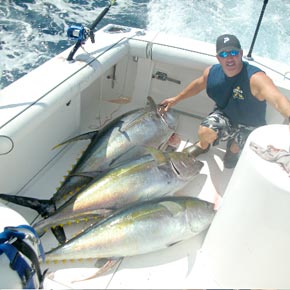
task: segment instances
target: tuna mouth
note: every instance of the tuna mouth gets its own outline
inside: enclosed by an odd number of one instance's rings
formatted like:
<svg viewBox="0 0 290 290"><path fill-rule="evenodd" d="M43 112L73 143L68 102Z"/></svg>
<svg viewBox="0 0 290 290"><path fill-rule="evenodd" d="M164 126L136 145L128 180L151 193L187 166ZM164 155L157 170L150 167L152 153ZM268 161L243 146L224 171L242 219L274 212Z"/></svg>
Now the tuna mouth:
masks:
<svg viewBox="0 0 290 290"><path fill-rule="evenodd" d="M168 117L168 115L166 111L165 110L165 106L160 104L158 105L157 106L157 114L166 125L167 126L172 130L175 130L176 129L174 125L175 124L170 124L172 123Z"/></svg>
<svg viewBox="0 0 290 290"><path fill-rule="evenodd" d="M158 104L157 107L157 111L158 111L160 115L165 114L166 114L165 109L166 106L161 104Z"/></svg>
<svg viewBox="0 0 290 290"><path fill-rule="evenodd" d="M157 108L157 113L164 122L166 123L166 114L165 107L162 105L158 105Z"/></svg>

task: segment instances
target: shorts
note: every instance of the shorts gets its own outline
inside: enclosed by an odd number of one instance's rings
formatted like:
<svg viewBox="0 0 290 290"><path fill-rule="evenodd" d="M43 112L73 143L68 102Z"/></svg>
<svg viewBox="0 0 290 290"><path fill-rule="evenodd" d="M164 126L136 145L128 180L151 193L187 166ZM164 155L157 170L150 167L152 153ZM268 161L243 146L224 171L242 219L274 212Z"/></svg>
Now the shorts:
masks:
<svg viewBox="0 0 290 290"><path fill-rule="evenodd" d="M209 128L213 130L218 134L217 138L212 145L218 145L220 141L235 141L241 149L243 148L247 139L249 135L256 127L243 125L240 124L236 125L231 124L229 119L223 112L218 109L216 109L211 113L202 121L200 125Z"/></svg>

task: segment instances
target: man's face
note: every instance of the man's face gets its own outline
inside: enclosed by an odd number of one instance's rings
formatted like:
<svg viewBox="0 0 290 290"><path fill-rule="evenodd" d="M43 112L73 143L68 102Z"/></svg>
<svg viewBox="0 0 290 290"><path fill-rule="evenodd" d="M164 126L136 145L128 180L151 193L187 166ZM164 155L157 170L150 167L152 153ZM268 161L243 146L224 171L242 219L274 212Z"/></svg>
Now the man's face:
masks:
<svg viewBox="0 0 290 290"><path fill-rule="evenodd" d="M240 51L234 50L226 50L216 56L223 69L224 72L228 77L232 77L238 74L242 69L242 62L243 50L238 50ZM223 55L224 57L221 56Z"/></svg>

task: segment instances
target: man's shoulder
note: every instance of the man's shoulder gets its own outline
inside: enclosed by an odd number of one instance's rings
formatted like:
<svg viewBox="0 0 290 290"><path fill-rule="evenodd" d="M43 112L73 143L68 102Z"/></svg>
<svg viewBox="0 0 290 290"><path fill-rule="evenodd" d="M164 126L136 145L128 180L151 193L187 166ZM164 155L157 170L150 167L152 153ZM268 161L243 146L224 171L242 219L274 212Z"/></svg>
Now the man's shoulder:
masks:
<svg viewBox="0 0 290 290"><path fill-rule="evenodd" d="M219 64L215 64L210 67L209 68L209 72L215 72L216 73L220 71L223 71L222 66Z"/></svg>
<svg viewBox="0 0 290 290"><path fill-rule="evenodd" d="M254 65L249 63L250 62L244 61L243 60L243 65L248 71L249 72L254 73L259 72L263 72L263 70L258 67Z"/></svg>

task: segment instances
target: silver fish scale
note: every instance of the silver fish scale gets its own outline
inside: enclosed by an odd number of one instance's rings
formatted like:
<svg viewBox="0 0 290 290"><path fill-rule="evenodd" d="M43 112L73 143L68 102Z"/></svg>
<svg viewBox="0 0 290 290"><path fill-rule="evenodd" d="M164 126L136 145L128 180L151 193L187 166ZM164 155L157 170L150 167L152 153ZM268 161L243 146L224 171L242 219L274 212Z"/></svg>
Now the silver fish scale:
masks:
<svg viewBox="0 0 290 290"><path fill-rule="evenodd" d="M182 165L184 162L184 156L190 159L187 155L181 152L169 153L168 155L159 150L151 148L152 154L157 156L146 155L131 161L111 170L102 177L93 182L76 196L57 210L55 214L35 224L34 227L40 235L44 229L57 225L73 221L82 217L90 216L93 214L103 214L104 210L110 210L120 208L128 204L138 201L142 201L172 194L179 190L191 181L200 171L200 161L195 161L198 165L191 161L191 167L186 165L182 168L180 165L178 174L172 166L171 156L174 155L174 161L176 165L179 157ZM191 175L186 172L189 171Z"/></svg>
<svg viewBox="0 0 290 290"><path fill-rule="evenodd" d="M88 133L88 136L94 136L91 142L70 173L105 171L122 163L137 157L143 154L145 150L143 146L151 146L155 148L162 148L168 141L171 135L175 132L178 121L178 115L172 112L168 112L161 117L157 106L152 98L148 96L148 101L146 107L128 112L117 118L108 124L95 135ZM58 209L64 202L68 194L75 194L78 192L77 188L83 186L88 183L89 178L83 178L79 176L67 176L60 188L53 196L53 200ZM74 141L86 139L86 134L82 134L80 138L76 137L64 142L63 144Z"/></svg>
<svg viewBox="0 0 290 290"><path fill-rule="evenodd" d="M80 166L79 170L80 172L102 170L107 169L114 162L123 162L144 153L144 148L140 147L133 150L129 150L137 146L151 146L155 148L158 148L166 143L175 130L177 125L177 118L171 117L171 123L167 125L159 115L157 111L147 112L145 109L134 113L135 117L130 116L128 121L126 117L121 119L118 125L113 128L98 141L94 147L94 152L90 158L84 164ZM171 115L170 111L167 115Z"/></svg>
<svg viewBox="0 0 290 290"><path fill-rule="evenodd" d="M46 260L53 260L78 259L85 258L102 258L123 257L147 253L165 248L175 243L192 237L203 231L210 225L215 213L213 209L213 205L201 200L191 197L182 197L169 197L143 202L117 212L101 222L94 225L83 233L66 243L66 244L46 253ZM200 211L204 215L203 219L199 219L196 215L196 211ZM193 227L200 230L192 232L192 224L197 224Z"/></svg>

